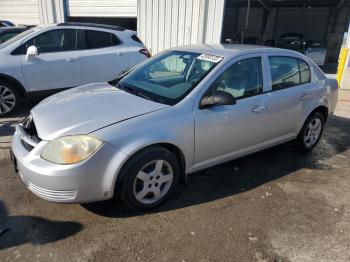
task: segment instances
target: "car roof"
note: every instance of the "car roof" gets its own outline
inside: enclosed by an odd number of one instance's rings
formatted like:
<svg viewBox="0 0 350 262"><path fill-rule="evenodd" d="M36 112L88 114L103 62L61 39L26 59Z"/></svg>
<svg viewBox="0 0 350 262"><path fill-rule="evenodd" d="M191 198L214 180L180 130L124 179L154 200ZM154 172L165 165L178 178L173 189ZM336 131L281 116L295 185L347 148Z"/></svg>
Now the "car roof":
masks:
<svg viewBox="0 0 350 262"><path fill-rule="evenodd" d="M59 23L55 25L58 26L69 26L86 27L90 27L106 29L118 31L125 31L125 28L120 26L109 25L105 24L90 23L74 22L65 22L63 23Z"/></svg>
<svg viewBox="0 0 350 262"><path fill-rule="evenodd" d="M110 31L114 31L116 34L118 31L118 36L120 36L124 34L128 35L133 34L137 33L136 32L132 30L126 29L124 27L111 25L102 24L90 23L70 22L63 22L65 23L43 24L32 28L36 29L34 30L50 29L62 27L63 28L74 28L76 29L80 27L80 29L88 29L92 30L95 29L99 29L103 30L106 29Z"/></svg>
<svg viewBox="0 0 350 262"><path fill-rule="evenodd" d="M224 57L228 57L240 53L266 52L274 51L278 52L286 52L290 54L295 54L295 51L271 47L255 45L237 44L200 44L196 45L188 45L179 47L175 47L170 50L175 50L193 52L210 54L219 56Z"/></svg>

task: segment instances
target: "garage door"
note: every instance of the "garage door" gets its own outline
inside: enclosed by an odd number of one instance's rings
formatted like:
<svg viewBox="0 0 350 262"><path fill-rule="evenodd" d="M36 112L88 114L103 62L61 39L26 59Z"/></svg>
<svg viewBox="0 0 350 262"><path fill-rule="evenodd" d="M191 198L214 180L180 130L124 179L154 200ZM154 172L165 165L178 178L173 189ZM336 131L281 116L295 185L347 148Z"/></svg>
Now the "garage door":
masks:
<svg viewBox="0 0 350 262"><path fill-rule="evenodd" d="M16 24L27 24L36 25L40 23L39 17L39 13L38 0L0 0L0 20L8 20Z"/></svg>
<svg viewBox="0 0 350 262"><path fill-rule="evenodd" d="M68 15L72 17L85 17L89 16L96 17L137 17L137 0L97 0L99 1L93 0L67 0L68 10Z"/></svg>

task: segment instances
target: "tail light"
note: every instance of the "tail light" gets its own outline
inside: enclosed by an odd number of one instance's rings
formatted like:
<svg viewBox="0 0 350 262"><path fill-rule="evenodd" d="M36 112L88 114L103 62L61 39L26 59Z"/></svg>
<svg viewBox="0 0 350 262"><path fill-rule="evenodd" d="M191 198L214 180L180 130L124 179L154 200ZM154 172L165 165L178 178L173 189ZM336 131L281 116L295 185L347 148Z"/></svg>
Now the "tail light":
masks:
<svg viewBox="0 0 350 262"><path fill-rule="evenodd" d="M144 49L140 49L139 52L144 55L148 58L152 57L151 56L150 52L145 48Z"/></svg>

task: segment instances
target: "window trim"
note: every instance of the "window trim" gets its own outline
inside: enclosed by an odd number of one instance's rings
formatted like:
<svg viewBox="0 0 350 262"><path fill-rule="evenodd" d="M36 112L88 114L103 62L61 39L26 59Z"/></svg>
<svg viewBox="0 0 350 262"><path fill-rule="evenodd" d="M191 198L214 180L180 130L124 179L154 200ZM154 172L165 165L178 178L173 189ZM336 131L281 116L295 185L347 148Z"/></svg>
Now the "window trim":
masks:
<svg viewBox="0 0 350 262"><path fill-rule="evenodd" d="M262 85L261 91L257 94L248 95L239 97L235 97L236 102L237 101L248 98L261 95L267 93L264 91L265 83L264 64L264 60L265 58L263 53L254 53L256 54L251 54L235 57L232 62L233 63L228 63L227 67L224 67L223 70L218 73L218 75L209 86L207 89L203 94L199 100L198 107L201 111L200 106L200 101L206 96L210 93L212 94L213 86L218 79L222 76L222 74L232 66L237 63L244 60L256 58L259 58L260 60L261 69Z"/></svg>
<svg viewBox="0 0 350 262"><path fill-rule="evenodd" d="M311 68L309 64L310 63L308 63L304 60L300 58L296 58L298 59L298 64L300 72L300 81L301 83L299 84L302 85L307 84L312 82L311 74L312 72L311 73ZM309 74L308 79L308 81L304 83L301 82L301 71L300 64L301 61L305 63L308 67Z"/></svg>
<svg viewBox="0 0 350 262"><path fill-rule="evenodd" d="M290 88L296 87L311 83L312 81L312 72L311 67L309 63L303 59L299 57L290 55L284 55L279 53L273 54L275 53L269 53L271 54L267 54L266 59L268 64L268 68L267 69L270 76L270 81L269 86L270 84L270 90L263 93L277 92L276 91L284 90ZM296 60L298 65L300 83L297 85L290 86L282 88L276 89L274 91L273 86L272 73L270 65L270 57L274 57L291 58ZM301 82L301 78L300 61L304 62L308 67L309 71L309 75L308 82L302 83Z"/></svg>
<svg viewBox="0 0 350 262"><path fill-rule="evenodd" d="M68 52L77 51L78 41L78 30L74 28L56 28L54 29L45 31L34 36L26 41L16 48L11 52L11 55L26 55L26 51L29 46L27 47L26 45L31 41L37 37L38 37L46 33L59 30L75 30L75 49L71 50L59 51L41 52L39 48L39 54L56 53ZM18 53L17 50L22 49L22 48L25 48L24 54L23 52Z"/></svg>

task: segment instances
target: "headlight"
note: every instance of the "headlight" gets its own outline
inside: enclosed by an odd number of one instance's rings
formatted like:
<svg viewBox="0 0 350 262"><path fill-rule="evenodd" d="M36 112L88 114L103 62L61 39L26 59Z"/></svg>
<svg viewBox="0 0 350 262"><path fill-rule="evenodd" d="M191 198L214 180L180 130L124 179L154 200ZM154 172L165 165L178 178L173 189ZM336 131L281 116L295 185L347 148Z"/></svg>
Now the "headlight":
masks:
<svg viewBox="0 0 350 262"><path fill-rule="evenodd" d="M61 164L72 164L77 163L85 159L91 155L98 150L101 146L103 142L96 138L86 135L79 135L75 136L68 136L59 138L51 141L45 146L41 155L42 158L54 163Z"/></svg>

